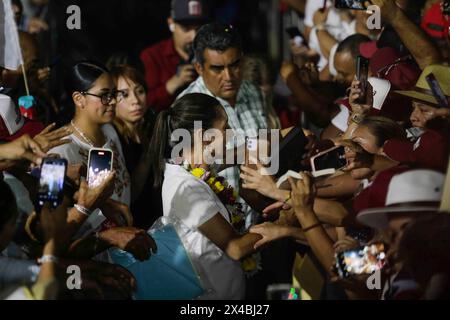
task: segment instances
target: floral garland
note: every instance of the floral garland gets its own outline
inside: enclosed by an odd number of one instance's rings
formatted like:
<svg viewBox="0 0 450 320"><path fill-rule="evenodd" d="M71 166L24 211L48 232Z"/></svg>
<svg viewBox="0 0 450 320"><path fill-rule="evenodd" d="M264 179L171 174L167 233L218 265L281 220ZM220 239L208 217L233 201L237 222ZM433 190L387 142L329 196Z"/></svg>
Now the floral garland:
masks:
<svg viewBox="0 0 450 320"><path fill-rule="evenodd" d="M219 176L213 171L208 171L202 168L191 168L190 165L186 168L193 176L206 182L218 197L230 213L231 223L237 232L241 232L245 226L245 214L242 208L242 204L237 201L238 194L234 188L228 184L225 178ZM245 273L248 277L257 273L261 268L261 260L259 252L254 254L244 259L240 262Z"/></svg>

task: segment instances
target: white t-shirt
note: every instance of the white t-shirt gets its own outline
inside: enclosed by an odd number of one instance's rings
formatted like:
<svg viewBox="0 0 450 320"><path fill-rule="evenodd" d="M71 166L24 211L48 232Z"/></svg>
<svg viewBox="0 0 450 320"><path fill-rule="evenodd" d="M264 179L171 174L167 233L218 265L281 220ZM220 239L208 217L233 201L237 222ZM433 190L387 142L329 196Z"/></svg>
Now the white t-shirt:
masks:
<svg viewBox="0 0 450 320"><path fill-rule="evenodd" d="M216 195L205 182L195 177L180 166L171 164L166 164L162 193L163 208L164 216L177 219L181 222L182 226L180 236L186 249L187 250L204 286L207 292L199 299L243 299L245 292L245 278L240 262L233 260L210 240L201 233L198 228L217 214L221 214L230 223L228 211Z"/></svg>
<svg viewBox="0 0 450 320"><path fill-rule="evenodd" d="M123 203L129 206L131 201L131 187L130 176L127 170L121 144L117 133L112 125L106 124L101 127L106 139L106 144L101 148L110 149L113 151L113 169L116 171L115 186L114 192L111 198L115 200ZM87 165L89 151L91 146L73 134L72 134L67 138L72 140L72 142L64 145L53 148L48 152L51 154L58 154L67 160L69 164L77 164L82 163Z"/></svg>

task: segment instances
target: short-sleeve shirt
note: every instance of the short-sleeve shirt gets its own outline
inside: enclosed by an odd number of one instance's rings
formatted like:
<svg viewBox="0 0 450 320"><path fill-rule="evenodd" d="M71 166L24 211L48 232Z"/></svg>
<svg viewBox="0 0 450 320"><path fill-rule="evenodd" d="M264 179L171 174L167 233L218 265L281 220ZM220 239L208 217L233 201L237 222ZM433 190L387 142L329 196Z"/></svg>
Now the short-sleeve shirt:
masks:
<svg viewBox="0 0 450 320"><path fill-rule="evenodd" d="M195 177L179 165L166 164L162 193L163 207L164 216L177 219L182 225L180 237L193 263L207 292L199 299L243 299L245 292L245 280L243 271L239 262L233 260L210 240L197 229L216 215L221 214L230 224L230 218L227 210L217 196L205 182Z"/></svg>

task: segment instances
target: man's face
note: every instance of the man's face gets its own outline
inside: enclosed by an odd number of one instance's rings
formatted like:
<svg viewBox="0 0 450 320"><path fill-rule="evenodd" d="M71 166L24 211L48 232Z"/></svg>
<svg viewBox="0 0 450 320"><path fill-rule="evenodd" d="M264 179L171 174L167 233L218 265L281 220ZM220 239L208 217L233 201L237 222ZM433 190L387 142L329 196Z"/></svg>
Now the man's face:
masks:
<svg viewBox="0 0 450 320"><path fill-rule="evenodd" d="M174 22L172 18L168 18L169 27L172 23L173 27L173 37L176 48L183 51L188 57L189 53L189 47L191 47L194 39L196 35L196 32L199 27L198 25L185 25L178 23ZM185 58L187 57L182 57Z"/></svg>
<svg viewBox="0 0 450 320"><path fill-rule="evenodd" d="M434 107L421 102L415 101L412 102L413 107L413 111L410 117L410 120L413 127L421 128L425 128L426 126L427 121L428 121L434 118L434 111L437 109Z"/></svg>
<svg viewBox="0 0 450 320"><path fill-rule="evenodd" d="M242 54L241 50L237 48L230 48L223 52L207 49L204 52L204 64L196 63L196 71L203 77L206 87L210 90L212 94L234 104L242 81L241 66L240 66Z"/></svg>
<svg viewBox="0 0 450 320"><path fill-rule="evenodd" d="M355 76L356 72L356 64L355 59L350 52L339 52L335 54L334 62L334 66L338 73L336 77L337 82L344 85L348 87L350 86Z"/></svg>

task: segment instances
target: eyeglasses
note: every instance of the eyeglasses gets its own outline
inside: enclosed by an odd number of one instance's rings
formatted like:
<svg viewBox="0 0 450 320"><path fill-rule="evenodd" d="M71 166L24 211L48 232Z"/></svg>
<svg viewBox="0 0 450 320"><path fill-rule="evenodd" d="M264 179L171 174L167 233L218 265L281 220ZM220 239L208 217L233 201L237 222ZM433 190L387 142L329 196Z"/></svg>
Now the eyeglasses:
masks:
<svg viewBox="0 0 450 320"><path fill-rule="evenodd" d="M100 95L95 94L87 92L81 92L81 94L86 95L93 96L101 99L101 103L105 106L111 105L110 104L112 100L117 98L117 92L115 91L113 92L106 92Z"/></svg>

